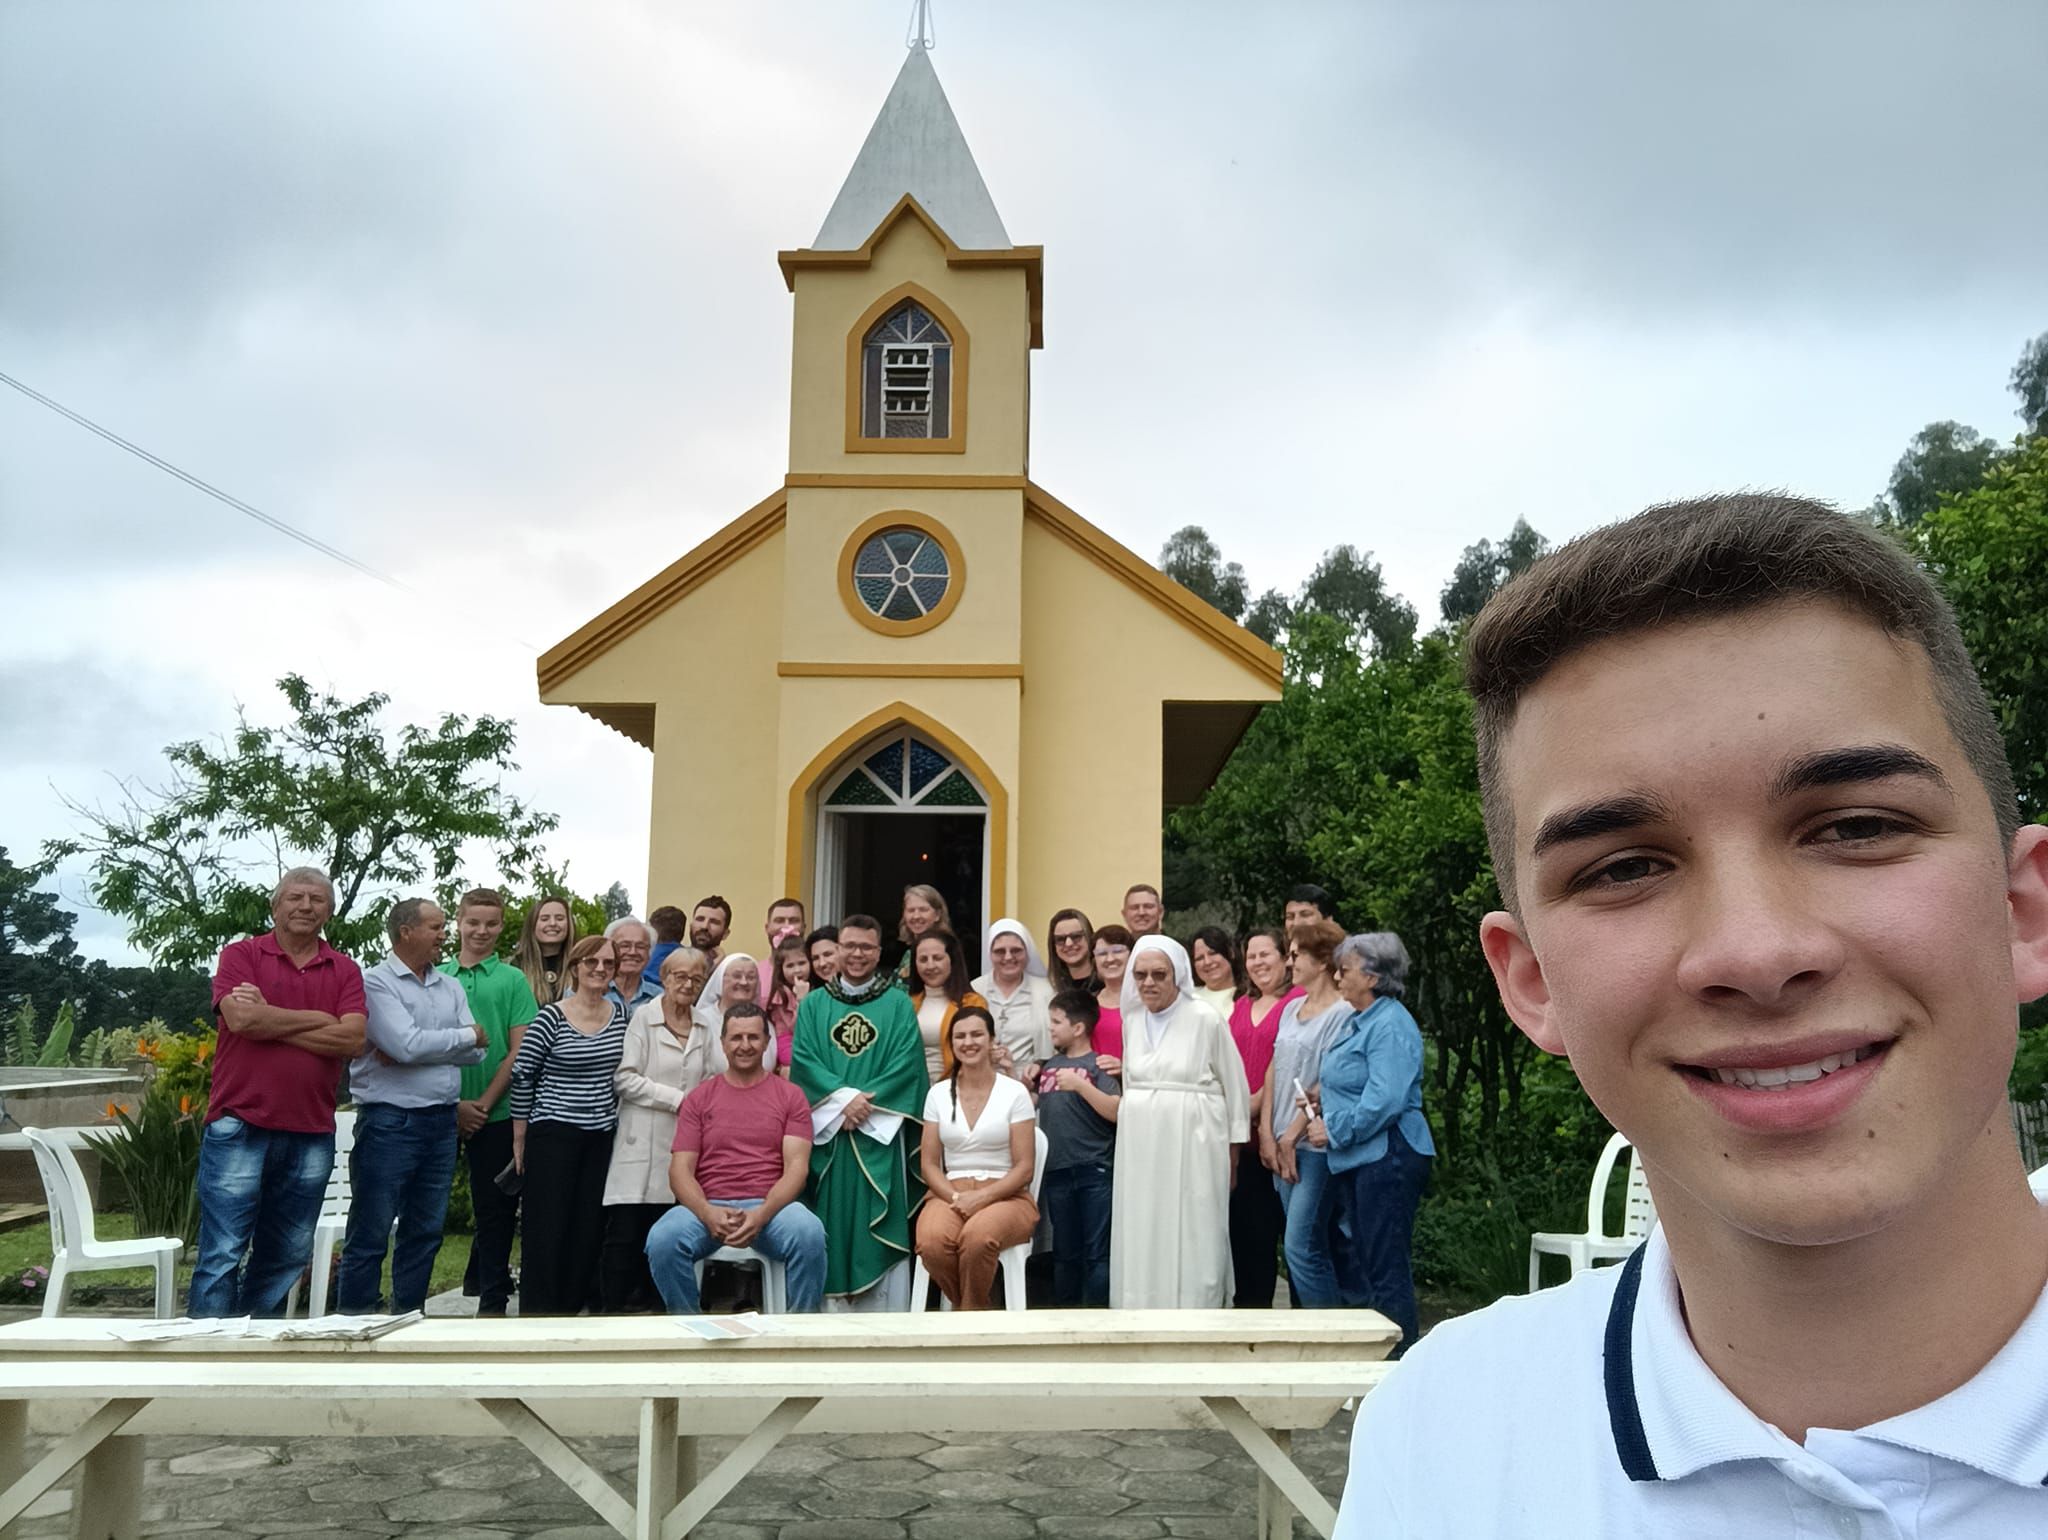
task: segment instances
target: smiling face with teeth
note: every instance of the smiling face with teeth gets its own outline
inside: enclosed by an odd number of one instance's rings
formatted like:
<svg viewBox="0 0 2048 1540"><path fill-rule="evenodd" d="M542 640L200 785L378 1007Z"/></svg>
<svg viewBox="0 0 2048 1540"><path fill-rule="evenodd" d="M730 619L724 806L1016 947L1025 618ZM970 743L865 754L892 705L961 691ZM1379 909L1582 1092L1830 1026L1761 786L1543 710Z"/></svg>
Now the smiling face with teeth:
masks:
<svg viewBox="0 0 2048 1540"><path fill-rule="evenodd" d="M1640 1148L1666 1226L1813 1246L1868 1234L1973 1182L2005 1182L2018 1164L2003 1098L2015 1043L2015 1002L2048 992L2048 829L2022 829L2007 857L1987 792L1952 737L1921 649L1828 602L1782 603L1620 636L1569 655L1523 695L1502 750L1503 788L1512 802L1520 916L1489 915L1481 939L1511 1015L1542 1048L1568 1054L1593 1101Z"/></svg>

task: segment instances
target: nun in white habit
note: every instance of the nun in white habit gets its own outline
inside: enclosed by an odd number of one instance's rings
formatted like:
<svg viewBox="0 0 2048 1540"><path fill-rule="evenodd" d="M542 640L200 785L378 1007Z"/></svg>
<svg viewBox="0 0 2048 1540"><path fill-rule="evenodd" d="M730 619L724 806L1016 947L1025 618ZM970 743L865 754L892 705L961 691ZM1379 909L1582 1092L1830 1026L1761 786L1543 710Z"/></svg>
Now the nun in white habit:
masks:
<svg viewBox="0 0 2048 1540"><path fill-rule="evenodd" d="M723 1073L728 1065L722 1050L724 1015L729 1007L743 1001L758 1003L760 965L751 955L735 952L723 957L708 978L691 1015L703 1034L701 1046L695 1033L691 1044L703 1053L707 1070L705 1077ZM762 1066L772 1072L776 1066L776 1041L770 1030Z"/></svg>
<svg viewBox="0 0 2048 1540"><path fill-rule="evenodd" d="M985 999L995 1024L999 1067L1015 1078L1035 1078L1035 1068L1051 1055L1049 1007L1054 992L1033 937L1019 921L1006 918L995 921L988 930L983 953L990 959L989 971L971 981L971 989Z"/></svg>
<svg viewBox="0 0 2048 1540"><path fill-rule="evenodd" d="M1113 1308L1219 1308L1228 1304L1233 1280L1229 1241L1229 1198L1234 1146L1249 1137L1250 1096L1243 1064L1227 1026L1213 1008L1195 996L1188 953L1170 937L1141 937L1132 951L1122 989L1123 1093L1117 1124L1110 1263L1110 1302Z"/></svg>

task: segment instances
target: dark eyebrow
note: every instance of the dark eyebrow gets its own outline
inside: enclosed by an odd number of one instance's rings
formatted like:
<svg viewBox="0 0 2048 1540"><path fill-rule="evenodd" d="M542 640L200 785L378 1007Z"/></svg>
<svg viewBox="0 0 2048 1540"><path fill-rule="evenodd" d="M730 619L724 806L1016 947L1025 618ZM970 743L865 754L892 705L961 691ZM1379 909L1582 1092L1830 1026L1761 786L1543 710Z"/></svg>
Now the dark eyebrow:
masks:
<svg viewBox="0 0 2048 1540"><path fill-rule="evenodd" d="M1803 791L1902 776L1924 779L1945 790L1951 789L1949 780L1931 759L1901 744L1872 744L1822 751L1788 760L1775 777L1771 792L1774 799L1784 799Z"/></svg>
<svg viewBox="0 0 2048 1540"><path fill-rule="evenodd" d="M1623 831L1665 820L1671 815L1668 804L1646 793L1629 793L1585 804L1550 815L1540 825L1534 839L1532 854L1539 856L1554 846Z"/></svg>

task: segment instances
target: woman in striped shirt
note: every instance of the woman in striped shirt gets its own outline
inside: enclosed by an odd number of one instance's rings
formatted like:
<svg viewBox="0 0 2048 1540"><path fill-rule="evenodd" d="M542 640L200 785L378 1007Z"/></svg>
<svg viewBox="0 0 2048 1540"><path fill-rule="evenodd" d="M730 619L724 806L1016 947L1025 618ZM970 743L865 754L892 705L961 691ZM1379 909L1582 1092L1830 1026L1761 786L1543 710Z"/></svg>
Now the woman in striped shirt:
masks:
<svg viewBox="0 0 2048 1540"><path fill-rule="evenodd" d="M511 1073L510 1097L515 1165L525 1175L520 1300L521 1315L573 1315L598 1308L598 1267L604 1227L603 1194L619 1109L615 1078L625 1041L626 1015L606 994L617 968L612 943L601 935L578 940L563 965L569 991L560 1002L545 1005L527 1029Z"/></svg>

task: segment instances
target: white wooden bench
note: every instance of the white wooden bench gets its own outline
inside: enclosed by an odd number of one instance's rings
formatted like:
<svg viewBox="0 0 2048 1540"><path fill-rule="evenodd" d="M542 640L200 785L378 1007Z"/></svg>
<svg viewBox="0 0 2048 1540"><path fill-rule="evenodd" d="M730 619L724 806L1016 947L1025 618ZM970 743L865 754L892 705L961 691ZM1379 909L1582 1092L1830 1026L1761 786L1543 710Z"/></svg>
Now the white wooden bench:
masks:
<svg viewBox="0 0 2048 1540"><path fill-rule="evenodd" d="M1260 1537L1288 1536L1296 1509L1324 1536L1332 1534L1336 1511L1291 1460L1291 1432L1321 1427L1378 1381L1398 1329L1372 1311L1212 1311L820 1315L777 1317L759 1337L705 1342L671 1318L426 1320L369 1342L222 1340L131 1344L114 1339L105 1323L72 1317L0 1327L0 1530L77 1466L76 1533L122 1540L140 1534L143 1434L264 1436L508 1435L517 1439L620 1534L638 1540L681 1540L789 1433L1224 1429L1257 1465ZM636 1435L639 1445L634 1490L624 1494L564 1441L564 1435ZM739 1435L739 1445L700 1477L695 1440L704 1435ZM58 1440L30 1469L23 1451L30 1425Z"/></svg>

